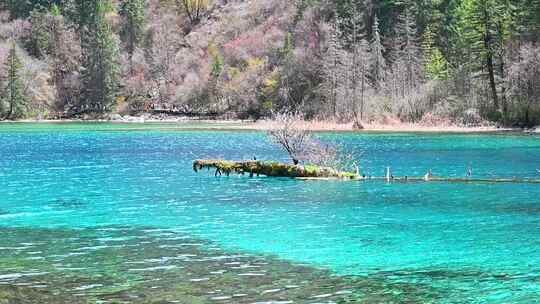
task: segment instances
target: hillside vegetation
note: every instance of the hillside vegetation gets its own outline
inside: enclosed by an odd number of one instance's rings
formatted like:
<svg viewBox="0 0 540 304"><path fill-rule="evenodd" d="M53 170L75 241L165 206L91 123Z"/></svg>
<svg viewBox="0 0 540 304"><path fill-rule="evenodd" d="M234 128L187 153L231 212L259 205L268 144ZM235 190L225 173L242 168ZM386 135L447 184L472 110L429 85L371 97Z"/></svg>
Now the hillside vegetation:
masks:
<svg viewBox="0 0 540 304"><path fill-rule="evenodd" d="M229 118L261 118L283 110L301 112L306 118L356 123L402 121L436 125L445 123L476 125L491 121L502 125L526 127L540 124L540 0L530 0L244 0L1 0L0 5L0 119L40 118L87 118L106 117L114 113L127 114L158 113Z"/></svg>

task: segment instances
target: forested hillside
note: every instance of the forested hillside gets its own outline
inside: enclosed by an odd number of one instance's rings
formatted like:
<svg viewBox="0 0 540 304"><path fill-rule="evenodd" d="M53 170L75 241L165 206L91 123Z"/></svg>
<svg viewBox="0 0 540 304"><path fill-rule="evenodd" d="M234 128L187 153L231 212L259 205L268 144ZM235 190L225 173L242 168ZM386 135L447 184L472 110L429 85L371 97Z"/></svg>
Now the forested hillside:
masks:
<svg viewBox="0 0 540 304"><path fill-rule="evenodd" d="M308 119L364 122L397 120L430 124L451 123L473 125L489 120L502 125L529 126L540 124L540 0L244 0L0 0L0 77L0 118L5 119L38 118L98 117L112 113L135 114L154 112L191 115L212 115L228 118L259 118L284 109L302 112Z"/></svg>

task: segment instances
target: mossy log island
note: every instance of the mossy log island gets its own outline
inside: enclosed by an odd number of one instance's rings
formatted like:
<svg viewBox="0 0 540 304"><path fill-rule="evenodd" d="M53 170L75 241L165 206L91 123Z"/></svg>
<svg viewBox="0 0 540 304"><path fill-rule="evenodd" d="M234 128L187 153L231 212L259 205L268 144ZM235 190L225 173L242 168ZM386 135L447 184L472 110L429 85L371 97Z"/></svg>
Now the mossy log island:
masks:
<svg viewBox="0 0 540 304"><path fill-rule="evenodd" d="M249 174L250 176L259 175L263 175L273 177L310 178L327 178L350 179L357 179L361 177L355 173L347 172L343 172L332 168L310 165L300 165L286 164L277 162L259 161L252 160L246 161L209 160L196 160L193 164L194 171L197 172L202 169L216 169L215 175L230 175L231 173L240 174Z"/></svg>
<svg viewBox="0 0 540 304"><path fill-rule="evenodd" d="M352 180L398 182L435 182L458 183L511 183L540 184L540 179L510 178L462 178L440 177L433 176L428 178L424 177L410 177L406 176L400 177L384 177L362 176L356 173L340 171L332 168L312 165L297 165L274 162L249 160L245 161L211 160L196 160L193 164L193 170L196 172L203 169L215 169L215 175L225 175L229 176L231 173L244 175L248 173L251 177L255 175L262 175L272 177L286 177L302 179L341 179Z"/></svg>

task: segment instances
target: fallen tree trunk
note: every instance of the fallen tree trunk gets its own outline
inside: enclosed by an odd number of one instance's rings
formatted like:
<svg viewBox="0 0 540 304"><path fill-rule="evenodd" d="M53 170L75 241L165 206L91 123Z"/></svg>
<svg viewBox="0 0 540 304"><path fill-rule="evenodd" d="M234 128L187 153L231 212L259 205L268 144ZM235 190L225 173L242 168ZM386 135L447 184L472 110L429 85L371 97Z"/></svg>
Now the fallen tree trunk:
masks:
<svg viewBox="0 0 540 304"><path fill-rule="evenodd" d="M197 172L202 169L216 169L215 176L224 174L228 176L232 173L236 174L263 175L273 177L309 178L329 178L352 179L361 178L357 174L349 172L343 172L332 168L309 165L299 165L287 164L276 162L256 161L252 160L246 161L207 160L206 160L196 160L193 164L193 170Z"/></svg>
<svg viewBox="0 0 540 304"><path fill-rule="evenodd" d="M368 176L362 176L358 174L350 172L343 172L332 168L309 165L299 165L287 164L276 162L254 161L255 160L241 161L213 160L196 160L193 164L194 171L197 172L202 169L215 169L215 175L248 174L251 176L257 175L263 175L273 177L287 177L303 179L340 179L384 181L387 182L434 182L457 183L511 183L540 184L540 179L504 178L462 178L440 177L412 177L408 176L398 177L391 176L386 177Z"/></svg>

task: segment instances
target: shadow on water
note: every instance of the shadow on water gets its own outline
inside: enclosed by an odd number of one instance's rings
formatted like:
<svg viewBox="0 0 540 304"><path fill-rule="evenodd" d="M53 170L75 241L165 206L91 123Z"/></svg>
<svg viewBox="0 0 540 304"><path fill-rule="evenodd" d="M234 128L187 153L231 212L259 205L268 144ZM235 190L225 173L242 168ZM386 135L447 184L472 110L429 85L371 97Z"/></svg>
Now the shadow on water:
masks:
<svg viewBox="0 0 540 304"><path fill-rule="evenodd" d="M499 205L492 208L495 212L508 214L509 213L515 213L519 214L535 216L540 215L540 204L536 203L524 203L520 204L504 205Z"/></svg>
<svg viewBox="0 0 540 304"><path fill-rule="evenodd" d="M439 295L445 295L436 302L449 303L472 303L468 299L480 299L481 296L484 301L480 303L536 303L538 299L536 290L540 281L540 275L532 273L518 273L490 272L477 269L470 269L466 267L459 270L455 270L432 267L434 268L403 269L392 271L383 271L370 275L372 279L379 278L392 281L397 283L402 282L416 282L422 287L425 283L438 292ZM508 289L511 285L515 288L530 289L530 293L520 296L513 295ZM453 285L448 283L453 281ZM502 289L501 286L507 286Z"/></svg>
<svg viewBox="0 0 540 304"><path fill-rule="evenodd" d="M69 209L76 209L83 208L87 206L86 202L82 200L74 198L60 198L55 200L52 204L55 207Z"/></svg>
<svg viewBox="0 0 540 304"><path fill-rule="evenodd" d="M392 282L381 275L370 277L337 276L326 270L290 263L273 257L248 255L236 252L226 252L211 243L199 240L168 230L148 228L138 229L116 226L80 230L58 229L29 229L1 228L0 251L0 299L0 303L85 303L89 302L116 303L216 303L291 302L300 303L330 302L337 303L359 302L366 303L431 303L445 296L440 291L423 283Z"/></svg>
<svg viewBox="0 0 540 304"><path fill-rule="evenodd" d="M437 281L444 281L453 280L463 282L480 282L484 281L488 282L501 281L510 281L516 279L527 279L530 281L536 281L540 280L540 276L536 275L512 274L501 272L490 272L473 269L463 269L458 271L448 269L427 268L423 269L402 269L394 271L385 271L376 273L371 275L373 278L377 277L391 279L395 281L400 281L400 277L410 282L412 278L417 282L429 282L432 284Z"/></svg>

